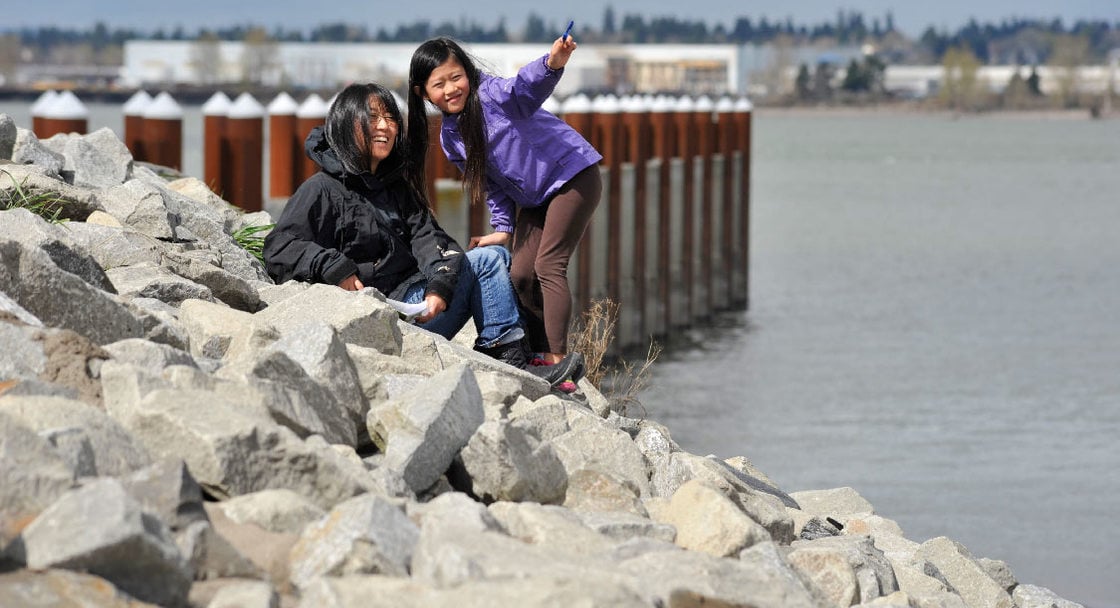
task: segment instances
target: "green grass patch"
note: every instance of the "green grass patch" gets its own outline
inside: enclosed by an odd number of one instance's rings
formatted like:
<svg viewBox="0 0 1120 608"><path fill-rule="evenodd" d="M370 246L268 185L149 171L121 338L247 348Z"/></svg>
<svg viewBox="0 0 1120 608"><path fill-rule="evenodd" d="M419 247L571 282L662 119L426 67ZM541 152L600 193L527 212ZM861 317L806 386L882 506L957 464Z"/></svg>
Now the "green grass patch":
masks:
<svg viewBox="0 0 1120 608"><path fill-rule="evenodd" d="M20 208L26 209L52 223L60 224L68 220L61 216L66 203L59 193L52 191L29 193L26 187L26 176L22 181L18 181L10 172L0 169L0 173L12 181L13 188L0 191L0 210L6 210Z"/></svg>
<svg viewBox="0 0 1120 608"><path fill-rule="evenodd" d="M232 236L239 246L246 250L264 264L263 253L263 248L265 237L259 233L271 230L276 224L268 224L266 225L250 225L244 226L233 233Z"/></svg>

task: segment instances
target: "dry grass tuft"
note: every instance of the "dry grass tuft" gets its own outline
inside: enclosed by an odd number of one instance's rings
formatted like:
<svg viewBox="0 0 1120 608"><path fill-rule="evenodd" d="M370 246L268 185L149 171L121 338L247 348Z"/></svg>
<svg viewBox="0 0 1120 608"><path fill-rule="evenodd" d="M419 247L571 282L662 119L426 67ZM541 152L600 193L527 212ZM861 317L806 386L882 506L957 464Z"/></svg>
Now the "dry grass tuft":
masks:
<svg viewBox="0 0 1120 608"><path fill-rule="evenodd" d="M631 409L640 409L642 417L646 413L637 397L639 393L649 386L649 375L653 364L662 352L662 347L651 341L645 360L639 365L625 359L619 359L615 365L608 365L608 354L614 337L620 306L609 299L593 300L590 307L578 320L572 334L570 349L583 354L586 368L585 377L609 399L611 409L622 415L629 415Z"/></svg>

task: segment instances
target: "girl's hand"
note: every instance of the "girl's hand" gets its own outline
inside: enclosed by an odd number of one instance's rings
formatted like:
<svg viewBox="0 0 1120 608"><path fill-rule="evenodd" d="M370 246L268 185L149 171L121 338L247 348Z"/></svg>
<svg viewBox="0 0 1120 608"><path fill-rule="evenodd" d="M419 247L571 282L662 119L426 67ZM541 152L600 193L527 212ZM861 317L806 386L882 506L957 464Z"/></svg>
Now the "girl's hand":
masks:
<svg viewBox="0 0 1120 608"><path fill-rule="evenodd" d="M562 37L555 40L551 48L549 57L547 61L548 67L553 70L558 70L564 67L567 63L572 53L578 46L574 41L573 37L569 35L566 39Z"/></svg>
<svg viewBox="0 0 1120 608"><path fill-rule="evenodd" d="M418 323L425 323L431 320L447 309L447 303L443 298L435 294L430 294L425 297L425 302L428 308L425 313L416 317L415 320Z"/></svg>
<svg viewBox="0 0 1120 608"><path fill-rule="evenodd" d="M348 291L358 291L364 288L363 283L359 280L358 276L354 274L341 281L338 285L341 288Z"/></svg>
<svg viewBox="0 0 1120 608"><path fill-rule="evenodd" d="M499 245L504 246L510 241L510 233L506 232L496 232L483 236L472 236L469 241L468 249L472 249L479 246L486 246Z"/></svg>

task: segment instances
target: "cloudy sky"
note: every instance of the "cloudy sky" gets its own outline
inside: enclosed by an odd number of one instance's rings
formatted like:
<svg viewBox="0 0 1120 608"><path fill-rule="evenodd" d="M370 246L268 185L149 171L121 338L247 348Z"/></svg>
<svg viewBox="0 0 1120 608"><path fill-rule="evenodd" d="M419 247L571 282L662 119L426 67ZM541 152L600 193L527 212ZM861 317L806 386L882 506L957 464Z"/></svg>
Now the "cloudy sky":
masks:
<svg viewBox="0 0 1120 608"><path fill-rule="evenodd" d="M637 13L647 17L668 16L732 25L737 16L783 21L790 16L797 25L812 25L835 20L839 9L860 11L870 26L871 20L892 11L897 28L915 36L929 26L953 31L972 18L993 23L1011 17L1052 19L1061 18L1067 26L1079 19L1105 20L1113 24L1120 22L1120 0L942 0L931 2L915 0L667 0L574 0L534 3L521 0L429 0L425 3L375 0L330 0L325 2L278 0L192 0L164 4L150 0L55 0L21 2L18 10L6 10L0 29L51 25L66 28L84 28L103 20L110 28L135 27L151 31L161 27L170 30L180 25L190 34L200 27L215 28L243 24L306 30L318 24L345 22L367 26L371 31L426 19L435 23L466 20L490 27L504 16L508 30L521 30L529 14L534 12L550 23L565 24L570 19L582 24L598 28L603 24L604 7L611 5L618 16Z"/></svg>

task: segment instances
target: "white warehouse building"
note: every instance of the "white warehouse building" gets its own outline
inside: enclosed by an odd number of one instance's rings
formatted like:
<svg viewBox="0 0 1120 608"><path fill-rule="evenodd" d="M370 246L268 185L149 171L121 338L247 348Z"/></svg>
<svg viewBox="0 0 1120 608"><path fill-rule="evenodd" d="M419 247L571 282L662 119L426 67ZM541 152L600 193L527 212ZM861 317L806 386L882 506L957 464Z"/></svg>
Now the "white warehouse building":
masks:
<svg viewBox="0 0 1120 608"><path fill-rule="evenodd" d="M242 42L155 41L138 40L125 42L121 84L126 87L146 87L170 84L205 85L249 82L270 87L337 88L353 81L372 80L403 91L410 58L419 43L320 43L274 42L253 45ZM585 45L574 54L556 91L562 97L579 91L646 92L674 91L695 94L746 93L747 47L728 45ZM501 75L511 76L523 65L548 51L546 44L473 44L464 46L480 62L482 69Z"/></svg>

